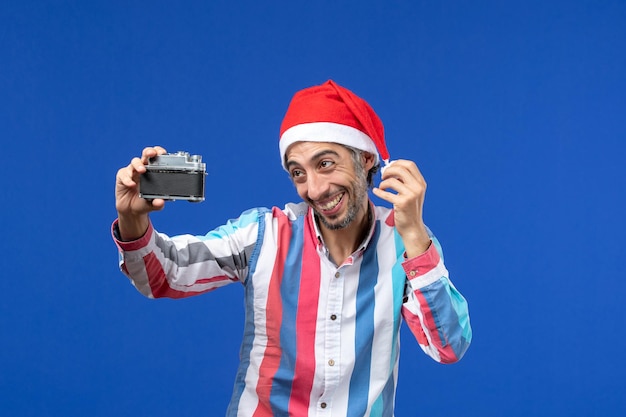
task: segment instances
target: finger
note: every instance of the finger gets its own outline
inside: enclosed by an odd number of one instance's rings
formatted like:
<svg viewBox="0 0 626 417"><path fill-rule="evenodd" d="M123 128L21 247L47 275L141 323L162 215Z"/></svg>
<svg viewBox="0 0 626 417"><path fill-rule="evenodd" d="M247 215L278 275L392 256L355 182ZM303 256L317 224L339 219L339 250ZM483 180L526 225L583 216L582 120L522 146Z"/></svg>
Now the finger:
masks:
<svg viewBox="0 0 626 417"><path fill-rule="evenodd" d="M143 163L143 164L147 164L150 158L152 158L158 155L161 155L166 153L166 151L163 147L159 146L155 146L153 147L147 147L143 149L141 159Z"/></svg>
<svg viewBox="0 0 626 417"><path fill-rule="evenodd" d="M418 194L422 188L418 182L412 181L407 181L397 177L391 177L381 182L377 187L382 190L389 191L406 196L410 196L414 194Z"/></svg>
<svg viewBox="0 0 626 417"><path fill-rule="evenodd" d="M153 209L156 211L163 209L165 205L165 200L156 198L152 200L151 204Z"/></svg>
<svg viewBox="0 0 626 417"><path fill-rule="evenodd" d="M117 176L117 180L118 184L120 184L126 187L132 187L136 186L136 182L133 178L133 170L131 166L128 166L118 170Z"/></svg>
<svg viewBox="0 0 626 417"><path fill-rule="evenodd" d="M147 147L142 150L141 159L142 164L147 164L150 158L157 156L158 154L157 150L153 147Z"/></svg>
<svg viewBox="0 0 626 417"><path fill-rule="evenodd" d="M126 176L119 177L118 183L127 188L133 188L137 186L137 182L133 180L130 176L124 175Z"/></svg>
<svg viewBox="0 0 626 417"><path fill-rule="evenodd" d="M396 165L389 168L381 178L384 180L394 178L396 178L403 182L419 182L423 178L421 174L417 168L413 168L409 166Z"/></svg>
<svg viewBox="0 0 626 417"><path fill-rule="evenodd" d="M376 196L394 205L399 204L401 201L401 197L398 196L398 194L383 190L383 189L376 187L372 189L372 191Z"/></svg>
<svg viewBox="0 0 626 417"><path fill-rule="evenodd" d="M134 174L135 172L141 174L145 172L146 171L145 164L143 161L143 156L142 159L136 157L131 160L130 166Z"/></svg>
<svg viewBox="0 0 626 417"><path fill-rule="evenodd" d="M396 177L400 179L404 182L412 180L423 181L423 177L419 169L415 163L411 161L403 160L397 160L399 161L394 161L394 163L388 166L385 171L381 177L383 179L387 179L392 177Z"/></svg>
<svg viewBox="0 0 626 417"><path fill-rule="evenodd" d="M421 203L424 199L426 187L424 183L407 184L396 178L389 178L379 184L377 188L373 189L374 194L399 207L412 206L414 201L421 205Z"/></svg>
<svg viewBox="0 0 626 417"><path fill-rule="evenodd" d="M407 174L405 175L393 177L386 179L379 184L379 188L387 190L392 190L400 194L407 195L407 196L425 194L427 185L423 177L416 178Z"/></svg>

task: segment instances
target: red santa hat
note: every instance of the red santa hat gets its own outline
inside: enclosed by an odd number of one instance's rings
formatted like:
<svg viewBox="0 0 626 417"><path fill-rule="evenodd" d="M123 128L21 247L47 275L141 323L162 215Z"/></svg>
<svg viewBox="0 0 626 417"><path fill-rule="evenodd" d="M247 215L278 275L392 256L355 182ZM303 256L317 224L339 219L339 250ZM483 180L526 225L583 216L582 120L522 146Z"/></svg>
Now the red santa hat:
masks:
<svg viewBox="0 0 626 417"><path fill-rule="evenodd" d="M285 167L285 155L289 146L299 141L327 142L338 143L371 153L377 157L377 163L381 159L388 165L389 157L384 138L384 128L380 119L368 103L347 89L330 80L323 84L307 88L296 93L292 99L280 128L280 140L279 145L283 167Z"/></svg>

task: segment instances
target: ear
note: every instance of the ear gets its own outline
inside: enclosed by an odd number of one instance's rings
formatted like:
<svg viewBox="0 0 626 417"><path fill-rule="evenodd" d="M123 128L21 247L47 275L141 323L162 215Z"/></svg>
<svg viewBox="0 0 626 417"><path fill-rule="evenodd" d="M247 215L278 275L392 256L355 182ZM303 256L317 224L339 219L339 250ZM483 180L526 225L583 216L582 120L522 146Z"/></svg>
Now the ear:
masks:
<svg viewBox="0 0 626 417"><path fill-rule="evenodd" d="M365 171L369 171L375 164L376 160L375 156L371 153L367 152L362 152L363 165L365 169Z"/></svg>

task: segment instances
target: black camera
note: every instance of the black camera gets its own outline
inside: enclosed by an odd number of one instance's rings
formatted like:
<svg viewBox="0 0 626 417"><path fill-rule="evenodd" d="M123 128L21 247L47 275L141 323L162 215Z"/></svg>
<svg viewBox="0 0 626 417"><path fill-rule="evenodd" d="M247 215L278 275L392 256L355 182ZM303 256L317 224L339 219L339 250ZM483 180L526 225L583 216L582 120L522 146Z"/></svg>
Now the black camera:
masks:
<svg viewBox="0 0 626 417"><path fill-rule="evenodd" d="M204 200L204 196L206 169L206 164L201 162L202 157L198 155L191 155L187 152L181 152L161 155L151 158L146 166L146 172L140 176L139 194L143 199L185 200L193 202L200 202Z"/></svg>

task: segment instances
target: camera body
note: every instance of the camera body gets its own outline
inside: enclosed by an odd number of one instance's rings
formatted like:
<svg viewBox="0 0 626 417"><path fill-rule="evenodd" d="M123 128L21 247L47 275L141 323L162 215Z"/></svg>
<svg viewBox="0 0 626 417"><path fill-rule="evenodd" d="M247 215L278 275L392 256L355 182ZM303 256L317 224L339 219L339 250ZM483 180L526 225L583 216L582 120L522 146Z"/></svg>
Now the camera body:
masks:
<svg viewBox="0 0 626 417"><path fill-rule="evenodd" d="M201 162L201 155L191 155L187 152L180 151L176 153L159 155L150 159L146 168L146 172L140 176L139 194L143 199L185 200L193 202L200 202L204 200L204 196L206 169L206 164Z"/></svg>

